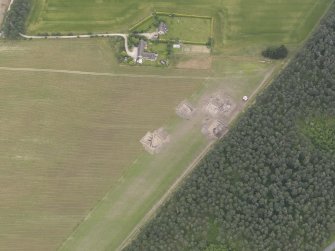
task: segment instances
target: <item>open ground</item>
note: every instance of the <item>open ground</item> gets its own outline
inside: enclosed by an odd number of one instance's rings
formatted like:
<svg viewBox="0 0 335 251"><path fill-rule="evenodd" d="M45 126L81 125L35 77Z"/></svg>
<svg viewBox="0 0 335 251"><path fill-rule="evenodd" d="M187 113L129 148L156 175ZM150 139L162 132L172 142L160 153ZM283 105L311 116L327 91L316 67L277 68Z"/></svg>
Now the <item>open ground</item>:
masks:
<svg viewBox="0 0 335 251"><path fill-rule="evenodd" d="M57 0L35 0L35 7L30 18L31 24L28 29L29 33L50 32L126 32L132 24L151 13L153 9L211 16L215 17L215 55L209 55L211 64L200 71L197 66L177 68L131 67L118 65L107 39L90 39L63 41L58 40L0 42L0 63L1 81L0 106L1 148L6 149L1 156L0 179L1 197L0 217L2 224L0 228L0 250L54 250L60 247L64 250L115 250L181 174L206 147L210 143L200 133L199 125L183 121L176 116L174 109L179 102L185 99L196 102L205 94L221 87L239 106L239 112L243 109L241 96L253 94L267 74L275 67L278 72L282 63L261 63L260 51L266 45L276 43L288 43L292 52L311 30L331 1L288 0L267 4L263 1L194 1L186 3L175 1L101 1L94 2L86 0L65 2ZM139 140L147 131L156 129L162 126L175 138L160 155L151 156L142 149ZM180 63L192 60L189 54L178 53L174 56Z"/></svg>

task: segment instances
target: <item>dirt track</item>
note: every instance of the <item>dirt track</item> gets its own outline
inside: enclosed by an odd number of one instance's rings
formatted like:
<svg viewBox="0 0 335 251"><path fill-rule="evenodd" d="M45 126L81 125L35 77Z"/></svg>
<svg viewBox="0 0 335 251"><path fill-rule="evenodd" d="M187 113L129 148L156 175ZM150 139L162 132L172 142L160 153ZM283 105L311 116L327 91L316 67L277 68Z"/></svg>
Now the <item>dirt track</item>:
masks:
<svg viewBox="0 0 335 251"><path fill-rule="evenodd" d="M31 68L9 67L0 67L0 71L6 71L31 72L35 72L56 73L68 74L81 75L99 76L118 77L140 78L170 79L181 79L202 80L224 80L224 78L216 77L200 77L192 76L178 75L180 76L169 75L163 76L165 75L135 74L125 74L113 73L93 72L79 71L61 70L55 69L35 68Z"/></svg>
<svg viewBox="0 0 335 251"><path fill-rule="evenodd" d="M334 242L329 246L323 251L331 251L335 250L335 242Z"/></svg>

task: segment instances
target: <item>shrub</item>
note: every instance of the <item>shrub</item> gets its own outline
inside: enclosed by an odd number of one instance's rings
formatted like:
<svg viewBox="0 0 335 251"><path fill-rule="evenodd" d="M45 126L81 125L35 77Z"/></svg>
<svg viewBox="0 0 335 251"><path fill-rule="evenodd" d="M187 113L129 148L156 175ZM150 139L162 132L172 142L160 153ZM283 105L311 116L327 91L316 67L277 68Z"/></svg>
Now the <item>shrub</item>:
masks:
<svg viewBox="0 0 335 251"><path fill-rule="evenodd" d="M282 59L287 57L288 53L288 49L283 45L282 45L278 47L269 47L265 50L262 53L263 56L272 59Z"/></svg>

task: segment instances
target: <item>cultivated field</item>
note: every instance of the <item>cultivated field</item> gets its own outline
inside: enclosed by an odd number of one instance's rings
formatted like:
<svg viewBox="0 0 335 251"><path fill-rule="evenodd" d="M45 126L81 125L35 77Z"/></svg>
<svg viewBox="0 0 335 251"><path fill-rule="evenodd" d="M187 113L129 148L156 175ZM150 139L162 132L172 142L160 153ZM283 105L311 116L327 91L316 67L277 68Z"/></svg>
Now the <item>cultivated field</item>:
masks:
<svg viewBox="0 0 335 251"><path fill-rule="evenodd" d="M107 245L118 246L144 214L207 143L199 132L199 126L185 132L184 126L174 113L175 106L186 97L196 101L210 87L223 86L237 102L243 94L251 94L272 65L226 60L226 64L235 64L239 71L229 68L223 69L218 62L222 61L223 57L214 57L213 62L221 68L217 75L207 70L187 70L138 67L126 68L116 64L106 39L88 39L70 41L24 41L12 43L4 42L0 43L1 101L1 148L6 149L1 156L1 186L1 207L0 250L55 250L70 235L77 225L86 217L87 221L74 233L72 241L66 242L64 250L81 250L83 243L92 249L102 249ZM142 148L138 140L149 130L155 129L163 125L170 131L183 137L163 155L149 156ZM89 212L108 193L99 210L87 217ZM92 238L91 226L102 238ZM99 77L99 72L111 74ZM207 77L213 74L213 79Z"/></svg>
<svg viewBox="0 0 335 251"><path fill-rule="evenodd" d="M0 211L1 224L0 231L0 250L55 250L89 211L117 181L125 170L143 150L138 141L147 130L151 130L167 123L174 114L174 107L181 100L195 92L201 87L201 80L173 79L156 80L155 78L144 78L89 76L49 73L1 71L1 99L0 140L2 152L1 156L0 197L1 204ZM32 49L29 45L20 47L28 51Z"/></svg>
<svg viewBox="0 0 335 251"><path fill-rule="evenodd" d="M118 65L107 39L89 39L65 41L56 40L0 42L0 140L1 154L0 199L0 250L8 251L17 250L54 250L61 246L63 250L115 250L122 242L133 228L183 171L209 142L199 132L199 125L186 124L174 114L174 108L181 100L188 98L195 102L203 95L217 88L222 88L238 105L238 112L244 109L240 98L244 95L252 95L265 77L273 68L280 69L281 63L261 63L260 50L267 44L287 42L292 52L306 36L329 4L330 0L314 1L310 0L274 1L270 4L266 1L198 0L181 3L177 1L105 1L75 0L70 1L50 0L35 0L35 7L30 18L29 33L54 32L126 31L142 18L149 15L153 10L214 16L215 20L216 51L215 55L206 55L210 61L207 67L185 64L182 68L132 67ZM176 138L162 155L150 156L142 149L139 140L146 132L164 126ZM190 55L178 54L176 58L181 62L193 60Z"/></svg>

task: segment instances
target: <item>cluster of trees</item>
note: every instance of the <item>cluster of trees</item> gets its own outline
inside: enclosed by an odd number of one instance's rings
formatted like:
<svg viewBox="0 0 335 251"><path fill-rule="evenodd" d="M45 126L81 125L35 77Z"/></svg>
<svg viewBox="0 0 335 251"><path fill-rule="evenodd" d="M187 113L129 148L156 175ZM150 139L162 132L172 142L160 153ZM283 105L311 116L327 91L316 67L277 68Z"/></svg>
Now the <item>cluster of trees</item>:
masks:
<svg viewBox="0 0 335 251"><path fill-rule="evenodd" d="M152 221L143 228L138 237L125 250L165 251L188 250L196 251L215 250L259 250L312 251L319 250L335 232L335 155L333 149L319 147L300 125L311 125L310 118L335 118L335 6L333 6L317 31L275 81L258 97L256 102L229 132L202 161L196 169L173 196L161 209Z"/></svg>
<svg viewBox="0 0 335 251"><path fill-rule="evenodd" d="M145 37L143 36L141 36L137 33L131 33L128 37L128 46L131 48L135 47L133 46L138 46L139 43L141 39L145 40L145 41L149 40Z"/></svg>
<svg viewBox="0 0 335 251"><path fill-rule="evenodd" d="M157 28L158 28L161 22L166 22L164 19L155 13L153 13L153 26Z"/></svg>
<svg viewBox="0 0 335 251"><path fill-rule="evenodd" d="M209 48L209 49L213 47L214 41L215 40L211 37L209 37L207 42L206 43L207 48Z"/></svg>
<svg viewBox="0 0 335 251"><path fill-rule="evenodd" d="M281 59L286 58L288 54L288 50L285 45L282 45L278 47L269 47L265 50L262 53L263 56L272 59Z"/></svg>
<svg viewBox="0 0 335 251"><path fill-rule="evenodd" d="M319 147L335 151L335 118L319 117L313 117L311 118L307 118L302 126L302 128L306 136L309 137L316 146Z"/></svg>
<svg viewBox="0 0 335 251"><path fill-rule="evenodd" d="M115 55L119 63L121 63L125 62L125 57L128 61L128 57L127 54L125 50L124 39L121 37L111 37L110 40L111 47L112 47L115 53Z"/></svg>
<svg viewBox="0 0 335 251"><path fill-rule="evenodd" d="M31 0L15 0L12 5L10 10L7 15L3 26L3 32L5 37L9 39L16 39L20 37L20 33L25 33L26 25L26 20L29 14L31 6Z"/></svg>

